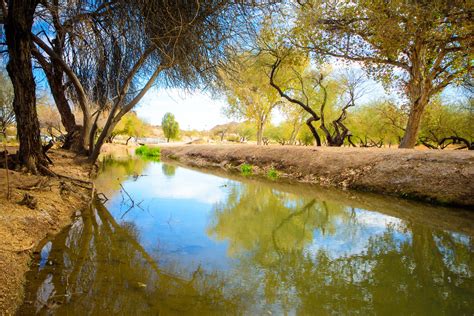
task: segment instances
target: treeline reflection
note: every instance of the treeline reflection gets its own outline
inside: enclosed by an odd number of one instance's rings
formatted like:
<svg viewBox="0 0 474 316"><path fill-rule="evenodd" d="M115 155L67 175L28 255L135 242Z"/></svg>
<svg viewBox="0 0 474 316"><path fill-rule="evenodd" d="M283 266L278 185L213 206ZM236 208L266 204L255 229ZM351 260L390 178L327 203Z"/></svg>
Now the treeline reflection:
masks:
<svg viewBox="0 0 474 316"><path fill-rule="evenodd" d="M229 180L223 187L225 194L221 201L212 205L205 231L211 240L227 242L227 256L232 257L232 266L224 271L212 271L206 265L190 272L181 266L179 261L165 264L160 263L160 251L149 253L140 244L141 227L132 222L118 222L100 201L96 200L90 211L78 218L70 229L60 234L50 245L49 255L41 261L41 265L29 273L26 302L21 313L96 314L107 312L125 314L261 314L266 313L306 315L325 314L473 314L472 298L474 294L474 248L473 237L437 227L409 218L402 219L376 212L348 206L336 200L297 191L286 192L269 183L251 180L238 182ZM138 160L116 161L108 160L101 178L102 186L111 192L118 191L123 180L132 177L138 182L148 163ZM162 164L160 171L169 179L178 178L177 166Z"/></svg>

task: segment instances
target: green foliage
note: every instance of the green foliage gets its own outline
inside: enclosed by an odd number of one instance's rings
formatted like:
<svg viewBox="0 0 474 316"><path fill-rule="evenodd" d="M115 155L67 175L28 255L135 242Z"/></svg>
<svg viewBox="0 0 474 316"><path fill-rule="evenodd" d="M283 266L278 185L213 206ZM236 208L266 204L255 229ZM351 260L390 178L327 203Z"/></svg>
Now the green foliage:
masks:
<svg viewBox="0 0 474 316"><path fill-rule="evenodd" d="M393 145L398 144L403 134L407 118L407 113L393 103L388 101L382 101L378 102L373 102L360 107L349 114L347 124L352 134L352 141L359 146L366 147L372 147L376 146L380 147L384 145Z"/></svg>
<svg viewBox="0 0 474 316"><path fill-rule="evenodd" d="M249 140L254 139L256 135L256 129L254 125L247 121L240 124L239 125L236 129L236 133L237 133L240 139L240 142L245 142Z"/></svg>
<svg viewBox="0 0 474 316"><path fill-rule="evenodd" d="M244 119L253 124L256 130L257 143L260 144L262 140L264 128L271 118L272 112L279 103L280 97L276 91L268 84L268 80L266 72L268 72L268 63L271 58L268 54L260 54L256 55L249 53L234 56L232 63L225 66L234 70L230 75L228 70L222 70L221 75L223 79L222 84L227 97L227 106L224 110L225 115L232 118Z"/></svg>
<svg viewBox="0 0 474 316"><path fill-rule="evenodd" d="M308 127L309 126L303 125L298 134L297 137L298 142L303 145L306 146L314 145L315 140L311 132Z"/></svg>
<svg viewBox="0 0 474 316"><path fill-rule="evenodd" d="M176 166L168 164L162 164L162 171L165 176L169 178L173 177L175 174L176 170Z"/></svg>
<svg viewBox="0 0 474 316"><path fill-rule="evenodd" d="M173 114L168 112L164 116L162 120L162 127L164 135L168 142L169 142L170 139L176 139L178 138L179 130L179 125L175 118Z"/></svg>
<svg viewBox="0 0 474 316"><path fill-rule="evenodd" d="M243 164L242 164L240 168L241 170L241 174L245 176L248 176L252 174L252 165L250 165L245 163Z"/></svg>
<svg viewBox="0 0 474 316"><path fill-rule="evenodd" d="M121 119L114 129L112 136L121 135L126 135L130 137L143 137L148 134L150 130L150 126L145 122L137 116L135 112L129 112Z"/></svg>
<svg viewBox="0 0 474 316"><path fill-rule="evenodd" d="M391 1L341 0L333 5L320 0L308 0L297 8L297 21L291 35L299 47L304 47L315 56L323 59L330 60L335 57L347 61L356 61L361 64L368 74L389 88L395 87L401 93L409 107L409 117L401 145L406 148L413 147L416 141L421 115L425 110L431 97L441 92L450 84L459 84L472 70L472 41L467 39L472 37L472 19L471 14L472 6L468 6L462 1L433 0L429 1Z"/></svg>
<svg viewBox="0 0 474 316"><path fill-rule="evenodd" d="M275 180L279 178L279 174L277 170L272 167L267 173L267 177L272 180Z"/></svg>
<svg viewBox="0 0 474 316"><path fill-rule="evenodd" d="M436 147L440 143L446 138L454 136L463 138L472 143L474 140L474 105L469 101L457 104L443 103L441 99L437 98L428 106L422 121L419 138L422 142L430 144Z"/></svg>
<svg viewBox="0 0 474 316"><path fill-rule="evenodd" d="M278 143L282 145L289 144L290 142L292 131L292 127L290 123L288 122L282 122L280 125L276 126L272 125L268 126L265 132L265 136L269 139Z"/></svg>
<svg viewBox="0 0 474 316"><path fill-rule="evenodd" d="M159 147L150 147L148 146L144 145L135 149L135 154L136 154L143 157L150 158L155 160L159 160L161 156L160 149Z"/></svg>

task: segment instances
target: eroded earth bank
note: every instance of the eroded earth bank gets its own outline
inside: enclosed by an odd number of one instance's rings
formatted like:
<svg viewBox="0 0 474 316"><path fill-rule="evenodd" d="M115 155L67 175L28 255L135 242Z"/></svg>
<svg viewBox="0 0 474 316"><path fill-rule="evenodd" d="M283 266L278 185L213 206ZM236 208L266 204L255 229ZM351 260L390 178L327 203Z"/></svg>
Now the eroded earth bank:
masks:
<svg viewBox="0 0 474 316"><path fill-rule="evenodd" d="M40 248L42 240L56 234L71 223L74 216L79 216L81 210L89 205L92 186L88 180L90 176L90 166L83 157L79 157L70 152L58 149L47 152L53 163L49 168L57 174L58 178L39 176L10 170L8 174L8 186L10 190L10 199L6 199L7 178L5 169L0 169L0 181L2 189L0 195L0 314L12 315L23 300L23 287L25 279L25 273L29 270L32 254L35 250Z"/></svg>
<svg viewBox="0 0 474 316"><path fill-rule="evenodd" d="M184 145L162 147L162 158L176 160L184 164L196 167L218 168L240 171L243 164L251 165L253 174L264 176L271 170L276 170L281 178L347 189L353 189L391 195L442 204L472 208L474 204L474 153L469 151L427 151L390 149L311 147L281 146L227 145Z"/></svg>

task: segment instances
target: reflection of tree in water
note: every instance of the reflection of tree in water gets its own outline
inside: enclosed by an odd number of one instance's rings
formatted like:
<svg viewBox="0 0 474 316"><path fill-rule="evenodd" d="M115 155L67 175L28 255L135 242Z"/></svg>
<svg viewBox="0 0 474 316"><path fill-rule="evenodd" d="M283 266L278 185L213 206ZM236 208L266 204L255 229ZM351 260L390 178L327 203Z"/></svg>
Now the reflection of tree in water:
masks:
<svg viewBox="0 0 474 316"><path fill-rule="evenodd" d="M314 199L306 199L292 194L274 190L270 187L257 184L234 185L230 184L227 201L216 205L208 233L219 240L229 240L229 251L231 255L251 250L262 261L270 263L279 258L278 253L275 253L275 243L280 251L301 249L313 240L313 230L318 229L324 234L333 234L335 230L335 221L339 220L349 225L352 220L351 214L343 206L327 202L319 202Z"/></svg>
<svg viewBox="0 0 474 316"><path fill-rule="evenodd" d="M331 246L315 251L309 247L315 230L327 235L335 234L336 226L344 230L344 236L354 236L358 226L356 212L337 204L326 203L275 191L270 188L259 185L246 184L242 186L230 187L228 203L215 205L213 221L207 232L220 240L228 240L230 254L240 260L236 275L248 284L252 284L263 301L262 305L273 305L273 308L304 315L309 314L349 314L353 313L400 314L471 314L474 310L471 301L474 296L474 251L472 238L433 229L409 221L403 229L388 225L383 234L373 235L363 250L355 254L335 255L331 254Z"/></svg>
<svg viewBox="0 0 474 316"><path fill-rule="evenodd" d="M175 174L176 170L176 166L167 164L162 164L162 171L165 176L169 177L173 177Z"/></svg>
<svg viewBox="0 0 474 316"><path fill-rule="evenodd" d="M94 181L99 192L103 193L107 195L121 188L120 185L127 177L137 177L141 175L150 162L142 159L116 159L106 156L101 161L100 165L99 176Z"/></svg>
<svg viewBox="0 0 474 316"><path fill-rule="evenodd" d="M23 306L22 312L31 313L32 309L43 310L49 308L60 314L74 311L82 313L93 314L108 312L124 314L151 314L210 313L237 313L237 308L242 305L238 302L239 298L223 292L224 281L217 274L207 273L200 268L187 279L167 273L159 267L155 260L148 255L138 241L137 229L130 223L119 225L105 208L98 201L89 215L84 215L82 220L76 221L70 230L59 235L53 243L48 260L54 262L52 266L48 265L39 271L30 271L30 284L27 290L27 301L32 300L35 304Z"/></svg>

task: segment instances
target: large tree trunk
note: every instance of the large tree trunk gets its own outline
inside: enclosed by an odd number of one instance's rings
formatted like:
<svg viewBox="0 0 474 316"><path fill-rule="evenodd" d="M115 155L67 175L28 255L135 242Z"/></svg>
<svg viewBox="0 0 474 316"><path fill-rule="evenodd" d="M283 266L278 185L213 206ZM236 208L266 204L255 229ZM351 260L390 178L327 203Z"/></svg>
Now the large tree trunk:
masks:
<svg viewBox="0 0 474 316"><path fill-rule="evenodd" d="M404 135L400 143L399 148L413 148L416 144L423 114L433 92L433 88L431 79L427 78L425 74L426 72L422 65L426 64L423 62L422 43L416 43L410 57L412 63L410 75L410 79L407 83L406 88L407 95L410 101L410 111Z"/></svg>
<svg viewBox="0 0 474 316"><path fill-rule="evenodd" d="M63 69L59 63L53 61L49 61L41 55L41 53L35 49L33 49L32 53L43 69L46 75L55 103L60 114L62 124L65 128L67 133L63 146L64 149L71 149L77 152L85 152L85 151L81 137L82 133L81 126L76 125L74 113L73 114L66 97L65 87L63 83L64 72ZM53 41L53 50L57 56L62 56L63 52L63 35L58 34Z"/></svg>
<svg viewBox="0 0 474 316"><path fill-rule="evenodd" d="M76 124L75 117L65 95L65 88L63 82L63 72L59 66L51 65L52 73L47 76L51 91L61 118L61 121L67 132L67 135L63 147L65 149L70 149L77 152L86 152L81 137L82 134L81 127Z"/></svg>
<svg viewBox="0 0 474 316"><path fill-rule="evenodd" d="M43 153L40 138L39 124L36 109L35 83L32 71L31 54L31 31L34 13L37 5L37 0L27 0L17 1L9 0L8 14L5 26L5 32L9 55L9 61L7 66L7 70L11 79L15 94L13 104L17 125L17 131L20 144L18 155L19 162L27 168L31 172L36 173L44 167L47 163Z"/></svg>
<svg viewBox="0 0 474 316"><path fill-rule="evenodd" d="M259 123L257 127L257 145L262 145L263 135L264 128L264 124L263 123Z"/></svg>
<svg viewBox="0 0 474 316"><path fill-rule="evenodd" d="M416 145L420 128L422 116L429 101L428 97L421 97L413 103L410 112L407 124L404 135L400 143L399 148L412 148Z"/></svg>
<svg viewBox="0 0 474 316"><path fill-rule="evenodd" d="M102 132L100 134L96 142L95 143L91 143L91 148L89 156L89 160L93 163L96 161L100 153L101 148L108 138L120 119L121 118L115 119L109 116L108 120L107 120Z"/></svg>

